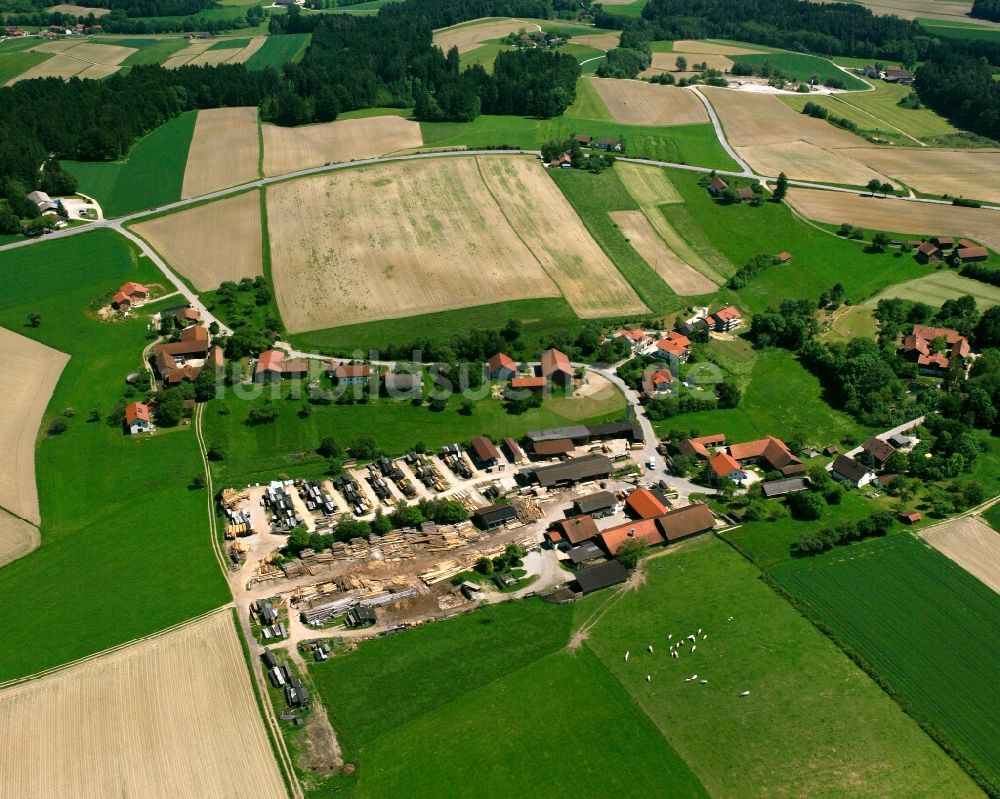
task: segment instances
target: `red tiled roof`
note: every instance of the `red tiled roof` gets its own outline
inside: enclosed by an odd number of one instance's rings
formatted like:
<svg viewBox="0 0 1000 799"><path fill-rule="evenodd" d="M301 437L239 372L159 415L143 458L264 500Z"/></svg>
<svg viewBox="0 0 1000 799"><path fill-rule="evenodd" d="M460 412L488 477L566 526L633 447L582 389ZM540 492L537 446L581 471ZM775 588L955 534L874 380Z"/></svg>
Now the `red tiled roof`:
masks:
<svg viewBox="0 0 1000 799"><path fill-rule="evenodd" d="M130 425L137 421L144 421L148 423L151 421L149 409L147 405L139 402L135 402L128 405L125 409L125 419L127 424Z"/></svg>
<svg viewBox="0 0 1000 799"><path fill-rule="evenodd" d="M710 457L711 454L706 447L713 446L720 446L726 443L726 434L712 434L693 438L686 439L677 446L683 455L697 455L706 458Z"/></svg>
<svg viewBox="0 0 1000 799"><path fill-rule="evenodd" d="M713 188L720 189L724 189L728 187L728 184L720 178L716 177L710 180L709 185Z"/></svg>
<svg viewBox="0 0 1000 799"><path fill-rule="evenodd" d="M715 473L720 477L727 477L736 471L742 471L739 464L731 455L724 453L717 453L709 458L709 464Z"/></svg>
<svg viewBox="0 0 1000 799"><path fill-rule="evenodd" d="M592 538L598 535L599 531L595 522L590 515L579 515L568 519L557 521L554 525L571 544L576 545L584 541Z"/></svg>
<svg viewBox="0 0 1000 799"><path fill-rule="evenodd" d="M779 263L784 263L790 260L793 256L787 251L783 251L775 256Z"/></svg>
<svg viewBox="0 0 1000 799"><path fill-rule="evenodd" d="M782 441L773 436L768 435L761 439L732 445L729 449L729 453L735 460L740 461L757 458L763 458L773 469L781 471L792 465L798 465L802 462L795 456L790 451Z"/></svg>
<svg viewBox="0 0 1000 799"><path fill-rule="evenodd" d="M556 349L552 348L541 353L541 371L543 377L548 378L557 373L562 372L573 376L573 370L567 355Z"/></svg>
<svg viewBox="0 0 1000 799"><path fill-rule="evenodd" d="M658 386L662 384L672 384L673 378L669 371L663 370L658 370L648 375L644 380L644 389L649 393L656 391Z"/></svg>
<svg viewBox="0 0 1000 799"><path fill-rule="evenodd" d="M123 284L120 288L120 292L128 295L139 294L145 296L149 294L149 289L143 285L135 282L130 281Z"/></svg>
<svg viewBox="0 0 1000 799"><path fill-rule="evenodd" d="M656 348L670 355L681 357L687 349L687 346L675 340L666 338L659 340L656 344Z"/></svg>
<svg viewBox="0 0 1000 799"><path fill-rule="evenodd" d="M957 257L961 260L966 260L976 258L984 258L988 257L988 252L987 248L980 246L971 246L967 247L964 247L957 250Z"/></svg>
<svg viewBox="0 0 1000 799"><path fill-rule="evenodd" d="M550 440L534 442L532 445L532 450L534 454L542 456L549 456L565 454L572 451L574 447L573 441L568 438Z"/></svg>
<svg viewBox="0 0 1000 799"><path fill-rule="evenodd" d="M953 344L963 338L957 330L940 327L933 327L916 324L914 324L912 335L916 336L929 342L937 338L944 338L948 344Z"/></svg>
<svg viewBox="0 0 1000 799"><path fill-rule="evenodd" d="M626 508L630 510L637 516L642 519L651 519L662 515L667 512L667 508L650 490L643 488L636 488L628 497L625 502Z"/></svg>
<svg viewBox="0 0 1000 799"><path fill-rule="evenodd" d="M113 302L118 305L130 305L131 301L128 295L121 291L118 291L113 297Z"/></svg>
<svg viewBox="0 0 1000 799"><path fill-rule="evenodd" d="M338 364L334 370L335 375L339 378L346 378L367 377L371 377L371 368L369 364Z"/></svg>
<svg viewBox="0 0 1000 799"><path fill-rule="evenodd" d="M741 312L734 306L727 306L727 307L715 312L714 316L723 321L728 321L742 318Z"/></svg>
<svg viewBox="0 0 1000 799"><path fill-rule="evenodd" d="M484 462L501 459L501 454L491 440L484 436L478 436L471 439L470 443L477 456Z"/></svg>
<svg viewBox="0 0 1000 799"><path fill-rule="evenodd" d="M204 345L207 352L207 347L209 336L207 329L201 326L196 325L188 327L181 331L180 338L181 342L189 344L197 344Z"/></svg>
<svg viewBox="0 0 1000 799"><path fill-rule="evenodd" d="M529 376L513 377L510 382L511 388L516 389L527 388L525 389L542 388L548 384L544 377Z"/></svg>
<svg viewBox="0 0 1000 799"><path fill-rule="evenodd" d="M487 364L490 374L494 374L502 367L509 369L512 372L516 372L516 365L515 361L505 354L498 352L488 359Z"/></svg>
<svg viewBox="0 0 1000 799"><path fill-rule="evenodd" d="M282 372L284 363L285 356L283 352L279 350L268 350L260 354L255 370L255 374L260 374L266 372Z"/></svg>
<svg viewBox="0 0 1000 799"><path fill-rule="evenodd" d="M638 539L643 541L648 545L652 546L664 543L664 538L657 523L658 519L644 519L610 528L600 533L599 538L604 549L612 555L615 555L623 544L630 539Z"/></svg>

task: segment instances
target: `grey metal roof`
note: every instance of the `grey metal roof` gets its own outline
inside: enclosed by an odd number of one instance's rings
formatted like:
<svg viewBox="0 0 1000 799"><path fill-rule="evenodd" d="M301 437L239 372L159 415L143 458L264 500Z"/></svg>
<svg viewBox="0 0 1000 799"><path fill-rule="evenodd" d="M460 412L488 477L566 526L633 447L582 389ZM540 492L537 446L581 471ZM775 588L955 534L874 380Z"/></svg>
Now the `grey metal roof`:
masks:
<svg viewBox="0 0 1000 799"><path fill-rule="evenodd" d="M770 498L784 495L804 490L808 488L808 481L804 478L789 478L766 482L762 484L762 490L765 497Z"/></svg>
<svg viewBox="0 0 1000 799"><path fill-rule="evenodd" d="M576 575L576 582L585 594L596 590L625 582L628 575L625 566L615 559L580 571Z"/></svg>

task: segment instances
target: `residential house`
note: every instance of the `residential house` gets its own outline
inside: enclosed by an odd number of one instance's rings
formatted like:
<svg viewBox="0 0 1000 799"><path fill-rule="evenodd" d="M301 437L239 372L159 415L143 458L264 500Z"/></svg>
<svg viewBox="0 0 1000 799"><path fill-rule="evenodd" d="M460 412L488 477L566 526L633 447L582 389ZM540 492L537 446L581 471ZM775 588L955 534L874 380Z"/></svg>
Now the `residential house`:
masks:
<svg viewBox="0 0 1000 799"><path fill-rule="evenodd" d="M956 257L963 264L967 263L980 262L988 260L989 254L987 248L982 246L972 245L973 246L960 247L955 250Z"/></svg>
<svg viewBox="0 0 1000 799"><path fill-rule="evenodd" d="M149 298L150 292L148 288L141 284L130 281L122 285L113 297L113 302L120 310L127 310L140 304Z"/></svg>
<svg viewBox="0 0 1000 799"><path fill-rule="evenodd" d="M652 338L644 331L640 329L622 329L611 335L612 338L623 338L628 341L633 351L636 351L648 345Z"/></svg>
<svg viewBox="0 0 1000 799"><path fill-rule="evenodd" d="M720 480L728 479L738 483L745 481L749 475L732 456L724 452L713 454L707 462L715 474Z"/></svg>
<svg viewBox="0 0 1000 799"><path fill-rule="evenodd" d="M549 162L549 167L553 168L572 169L572 160L570 154L566 152L564 152Z"/></svg>
<svg viewBox="0 0 1000 799"><path fill-rule="evenodd" d="M664 496L659 492L640 487L631 492L626 499L625 504L626 514L635 519L652 519L666 514L669 508L669 504Z"/></svg>
<svg viewBox="0 0 1000 799"><path fill-rule="evenodd" d="M255 369L254 378L255 382L276 382L283 379L300 378L306 377L308 373L308 363L303 359L286 359L284 352L277 350L269 350L260 354Z"/></svg>
<svg viewBox="0 0 1000 799"><path fill-rule="evenodd" d="M363 363L338 364L334 366L331 361L326 374L338 385L366 385L370 382L372 375L371 365Z"/></svg>
<svg viewBox="0 0 1000 799"><path fill-rule="evenodd" d="M564 386L570 385L574 377L574 372L567 355L556 349L552 348L545 351L541 355L541 376L548 380Z"/></svg>
<svg viewBox="0 0 1000 799"><path fill-rule="evenodd" d="M734 306L728 306L710 315L707 319L709 326L717 332L728 332L738 327L742 324L742 313Z"/></svg>
<svg viewBox="0 0 1000 799"><path fill-rule="evenodd" d="M914 74L900 66L891 66L886 68L883 78L886 82L892 82L899 83L903 85L908 85L913 83L914 79Z"/></svg>
<svg viewBox="0 0 1000 799"><path fill-rule="evenodd" d="M707 186L708 192L714 197L719 197L728 187L728 183L720 178L718 177L713 177L709 182Z"/></svg>
<svg viewBox="0 0 1000 799"><path fill-rule="evenodd" d="M470 444L472 450L478 462L482 468L491 468L502 463L503 459L501 453L492 441L485 436L481 435L471 439Z"/></svg>
<svg viewBox="0 0 1000 799"><path fill-rule="evenodd" d="M916 248L915 259L920 263L925 265L941 262L943 253L939 246L930 241L925 241Z"/></svg>
<svg viewBox="0 0 1000 799"><path fill-rule="evenodd" d="M58 205L46 192L40 191L33 191L26 194L27 199L35 205L41 214L58 211Z"/></svg>
<svg viewBox="0 0 1000 799"><path fill-rule="evenodd" d="M873 436L865 442L862 446L863 451L867 452L871 457L873 466L877 469L882 469L891 456L896 450L894 446L888 442Z"/></svg>
<svg viewBox="0 0 1000 799"><path fill-rule="evenodd" d="M134 402L126 406L124 414L125 427L129 434L133 435L144 432L148 432L152 430L152 424L149 407L144 403Z"/></svg>
<svg viewBox="0 0 1000 799"><path fill-rule="evenodd" d="M805 467L801 460L792 453L784 442L774 436L768 435L763 438L730 446L729 453L740 465L762 463L772 470L780 472L785 477L805 473Z"/></svg>
<svg viewBox="0 0 1000 799"><path fill-rule="evenodd" d="M906 359L916 363L921 374L933 376L942 376L947 372L953 359L963 362L971 353L971 348L967 339L955 330L947 328L932 327L915 324L911 333L904 337L900 353ZM932 352L935 341L943 343L943 351Z"/></svg>
<svg viewBox="0 0 1000 799"><path fill-rule="evenodd" d="M487 361L487 370L489 379L499 381L505 381L513 377L517 371L517 366L514 360L503 353L499 352L491 356Z"/></svg>
<svg viewBox="0 0 1000 799"><path fill-rule="evenodd" d="M832 476L836 479L850 483L860 488L872 482L875 478L875 473L865 465L845 455L838 455L832 465Z"/></svg>
<svg viewBox="0 0 1000 799"><path fill-rule="evenodd" d="M643 377L643 390L649 396L663 393L670 390L673 378L669 371L660 369L648 374Z"/></svg>
<svg viewBox="0 0 1000 799"><path fill-rule="evenodd" d="M668 361L674 366L687 361L690 355L691 340L685 335L672 330L663 338L657 341L650 353L654 357L660 358Z"/></svg>
<svg viewBox="0 0 1000 799"><path fill-rule="evenodd" d="M182 325L195 324L199 322L201 318L201 314L198 310L189 307L176 312L174 315L175 320Z"/></svg>

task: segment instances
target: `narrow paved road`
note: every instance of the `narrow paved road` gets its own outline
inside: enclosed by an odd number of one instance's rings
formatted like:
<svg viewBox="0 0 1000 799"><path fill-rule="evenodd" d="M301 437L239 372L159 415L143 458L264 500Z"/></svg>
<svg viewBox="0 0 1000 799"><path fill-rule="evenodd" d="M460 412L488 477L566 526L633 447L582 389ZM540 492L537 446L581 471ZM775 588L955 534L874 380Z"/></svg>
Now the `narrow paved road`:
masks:
<svg viewBox="0 0 1000 799"><path fill-rule="evenodd" d="M743 170L742 175L763 181L762 177L755 174L749 165L741 158L730 144L727 139L720 120L714 108L707 98L695 87L691 87L690 91L695 94L705 107L718 139L723 147L729 155Z"/></svg>

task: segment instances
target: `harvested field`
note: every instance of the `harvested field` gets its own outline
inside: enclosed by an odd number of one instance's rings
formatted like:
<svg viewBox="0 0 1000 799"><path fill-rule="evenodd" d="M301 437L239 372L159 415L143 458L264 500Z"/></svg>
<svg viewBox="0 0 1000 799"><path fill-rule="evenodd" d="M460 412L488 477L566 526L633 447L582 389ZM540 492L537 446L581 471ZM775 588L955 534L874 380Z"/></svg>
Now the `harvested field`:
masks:
<svg viewBox="0 0 1000 799"><path fill-rule="evenodd" d="M586 229L569 202L534 159L525 157L486 156L477 159L486 186L521 240L526 242L578 316L586 318L645 313L648 309Z"/></svg>
<svg viewBox="0 0 1000 799"><path fill-rule="evenodd" d="M616 173L628 192L640 207L683 202L683 198L677 191L662 168L630 163L622 161L616 164Z"/></svg>
<svg viewBox="0 0 1000 799"><path fill-rule="evenodd" d="M520 240L484 186L475 158L454 157L366 167L280 183L268 189L267 196L273 279L281 316L291 333L361 322L402 317L518 299L558 296L560 291L525 244ZM549 192L559 194L553 184Z"/></svg>
<svg viewBox="0 0 1000 799"><path fill-rule="evenodd" d="M955 22L961 22L967 24L971 21L968 15L971 5L970 0L877 0L877 2L865 2L859 3L877 15L894 15L900 18L909 20L923 18ZM973 21L978 26L997 27L997 23L977 19Z"/></svg>
<svg viewBox="0 0 1000 799"><path fill-rule="evenodd" d="M76 40L61 40L43 43L32 49L39 52L58 54L17 76L16 80L44 77L60 77L66 79L76 76L83 78L103 78L118 71L120 63L138 50L118 45L98 44Z"/></svg>
<svg viewBox="0 0 1000 799"><path fill-rule="evenodd" d="M654 271L679 295L684 296L704 294L715 292L717 285L686 263L673 252L653 228L643 211L616 211L609 214L631 245Z"/></svg>
<svg viewBox="0 0 1000 799"><path fill-rule="evenodd" d="M64 54L58 54L27 70L9 81L6 85L11 85L17 81L36 78L59 77L67 79L76 75L91 65L88 63Z"/></svg>
<svg viewBox="0 0 1000 799"><path fill-rule="evenodd" d="M706 55L714 54L721 55L746 55L762 53L766 51L741 47L723 43L710 42L701 40L678 40L673 43L673 49L675 53Z"/></svg>
<svg viewBox="0 0 1000 799"><path fill-rule="evenodd" d="M700 91L709 99L719 116L730 144L736 147L802 140L825 149L865 146L867 142L861 138L821 120L797 113L772 95L710 87L701 87Z"/></svg>
<svg viewBox="0 0 1000 799"><path fill-rule="evenodd" d="M85 16L92 14L96 17L100 17L110 13L110 8L95 8L87 7L71 4L59 4L45 9L50 13L58 12L74 16Z"/></svg>
<svg viewBox="0 0 1000 799"><path fill-rule="evenodd" d="M760 174L772 176L785 172L790 179L864 186L872 177L884 182L887 177L835 151L824 149L809 142L800 140L779 143L737 147L736 152Z"/></svg>
<svg viewBox="0 0 1000 799"><path fill-rule="evenodd" d="M944 194L1000 202L1000 150L954 150L919 148L865 147L840 151L842 155L847 156L887 175L894 177L919 191L931 194Z"/></svg>
<svg viewBox="0 0 1000 799"><path fill-rule="evenodd" d="M244 63L252 56L261 49L267 40L266 36L257 36L252 38L250 44L245 47L237 54L230 59L228 63Z"/></svg>
<svg viewBox="0 0 1000 799"><path fill-rule="evenodd" d="M874 198L860 194L793 187L789 189L788 202L807 218L834 224L847 222L865 228L911 234L950 235L970 238L985 244L995 251L1000 251L1000 212L989 210L923 203L917 203L891 198Z"/></svg>
<svg viewBox="0 0 1000 799"><path fill-rule="evenodd" d="M121 68L117 65L99 64L93 64L77 74L75 77L82 79L91 79L96 80L105 78L115 73Z"/></svg>
<svg viewBox="0 0 1000 799"><path fill-rule="evenodd" d="M880 300L886 298L898 298L925 303L934 306L940 306L945 300L958 298L967 295L973 297L981 310L1000 304L1000 287L995 286L963 276L952 270L940 269L916 279L894 284L866 301L864 305L871 309L875 308Z"/></svg>
<svg viewBox="0 0 1000 799"><path fill-rule="evenodd" d="M241 53L243 48L224 48L220 49L209 49L196 56L186 63L187 65L194 66L214 66L225 62Z"/></svg>
<svg viewBox="0 0 1000 799"><path fill-rule="evenodd" d="M0 465L0 507L37 525L40 521L37 489L35 479L35 444L42 418L52 392L69 357L63 353L0 327L0 394L3 398L3 411L0 415L0 452L5 453Z"/></svg>
<svg viewBox="0 0 1000 799"><path fill-rule="evenodd" d="M995 591L1000 592L1000 535L977 516L954 519L921 531L919 535L932 546Z"/></svg>
<svg viewBox="0 0 1000 799"><path fill-rule="evenodd" d="M181 197L187 199L254 180L258 177L259 141L256 106L199 110L187 159Z"/></svg>
<svg viewBox="0 0 1000 799"><path fill-rule="evenodd" d="M725 282L725 277L697 251L685 240L663 212L659 209L647 207L644 211L651 225L667 245L683 261L694 268L715 283L720 285ZM724 257L716 251L717 262L723 265L726 261Z"/></svg>
<svg viewBox="0 0 1000 799"><path fill-rule="evenodd" d="M40 542L39 530L33 525L7 513L0 508L0 567L28 554L38 546Z"/></svg>
<svg viewBox="0 0 1000 799"><path fill-rule="evenodd" d="M200 39L192 39L186 48L173 55L161 65L166 68L175 68L187 64L193 59L211 48L214 43L212 40Z"/></svg>
<svg viewBox="0 0 1000 799"><path fill-rule="evenodd" d="M678 125L705 122L708 118L706 110L700 101L692 92L673 86L662 86L635 80L588 78L615 121L625 124L646 125Z"/></svg>
<svg viewBox="0 0 1000 799"><path fill-rule="evenodd" d="M586 45L601 50L609 50L618 47L620 35L620 31L607 33L577 36L572 37L572 43Z"/></svg>
<svg viewBox="0 0 1000 799"><path fill-rule="evenodd" d="M695 63L705 62L711 68L727 72L733 67L733 61L724 55L700 54L684 54L688 61L689 70L679 75L695 74L690 68ZM679 53L661 53L653 52L651 66L639 75L642 77L647 77L664 72L676 73L676 60Z"/></svg>
<svg viewBox="0 0 1000 799"><path fill-rule="evenodd" d="M511 33L516 33L522 30L529 31L540 31L541 27L534 23L528 23L514 19L497 19L493 18L458 25L440 29L434 32L433 43L441 48L446 53L452 46L457 46L460 54L475 49L487 41L502 38Z"/></svg>
<svg viewBox="0 0 1000 799"><path fill-rule="evenodd" d="M223 611L176 630L0 692L0 732L5 744L0 766L4 775L0 796L37 799L73 796L78 799L118 796L171 799L175 797L258 797L262 799L286 799L286 790L261 718L230 612Z"/></svg>
<svg viewBox="0 0 1000 799"><path fill-rule="evenodd" d="M330 122L291 128L266 125L262 126L264 143L264 176L279 175L332 162L343 162L369 158L418 147L423 144L420 124L397 116L381 116Z"/></svg>
<svg viewBox="0 0 1000 799"><path fill-rule="evenodd" d="M210 290L227 280L238 281L245 277L255 277L262 274L262 247L260 197L257 190L249 192L139 224L134 229L174 268L199 290Z"/></svg>

